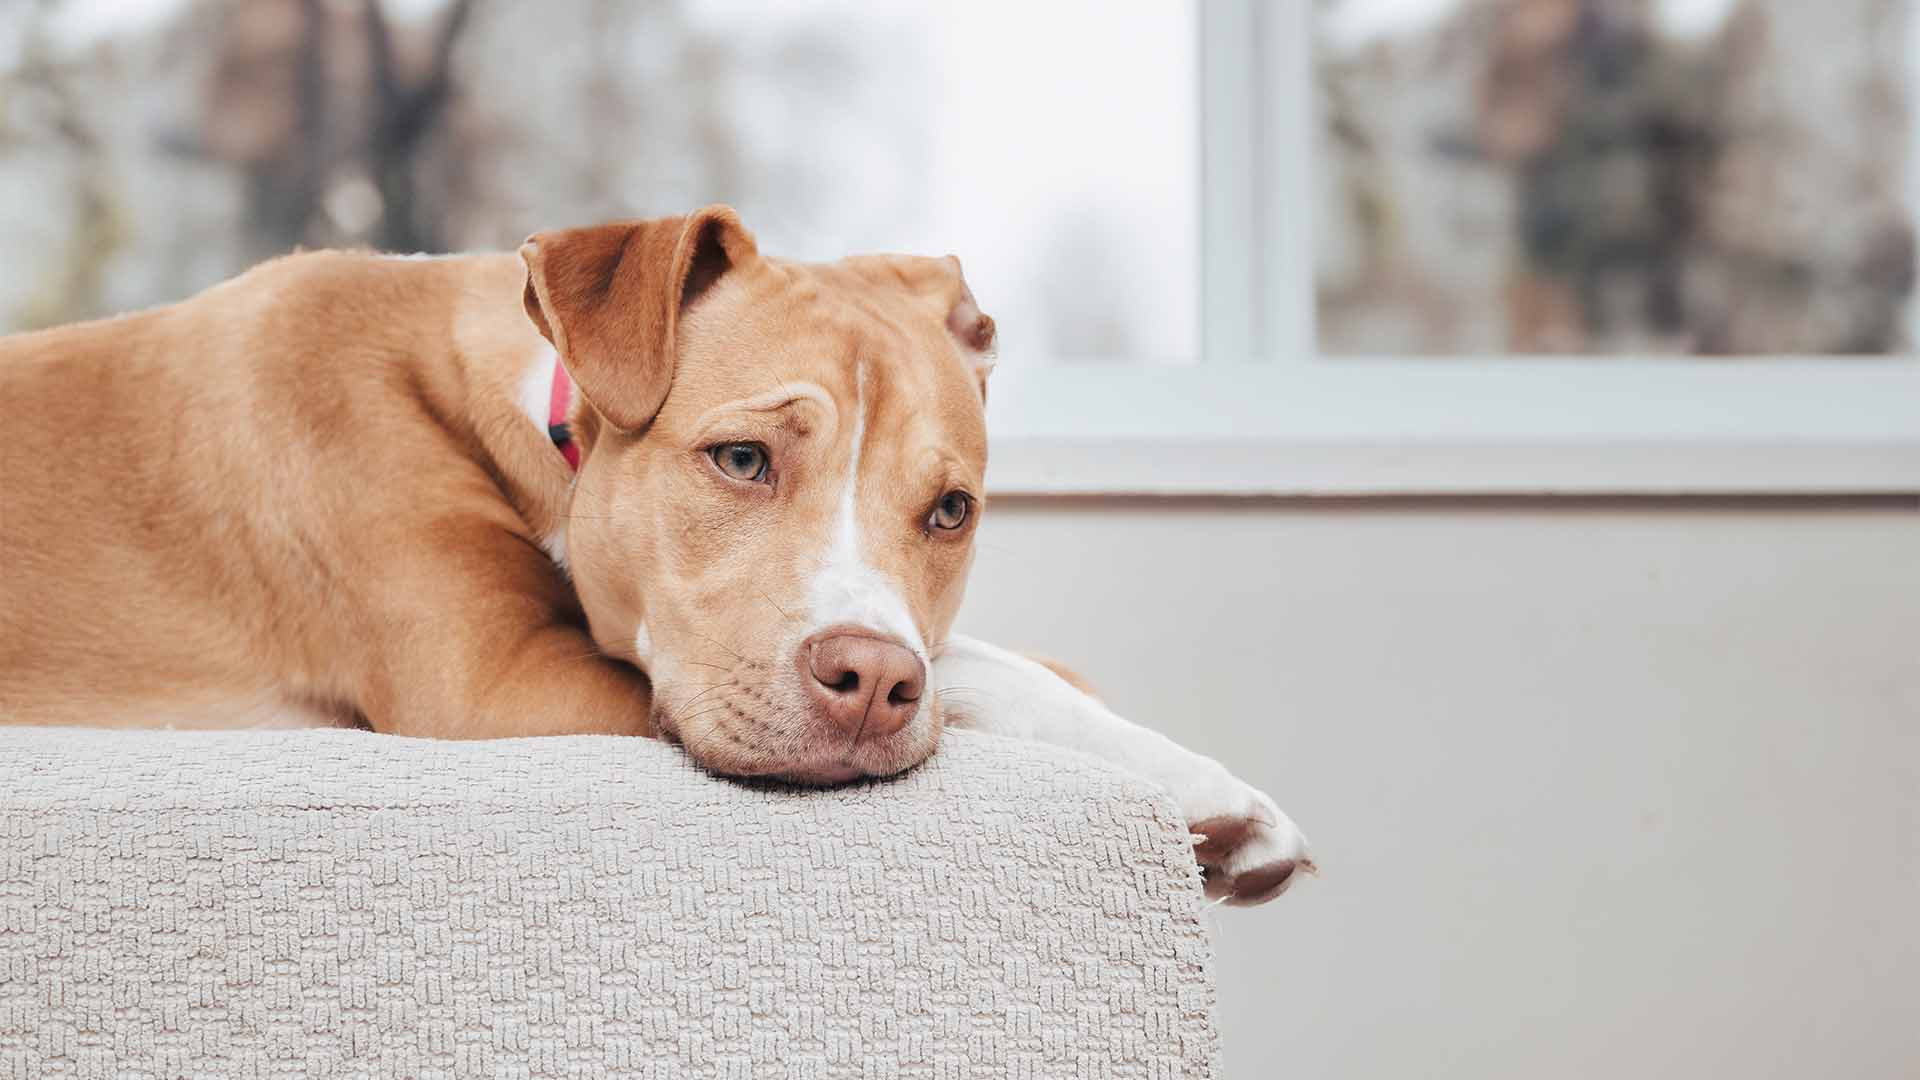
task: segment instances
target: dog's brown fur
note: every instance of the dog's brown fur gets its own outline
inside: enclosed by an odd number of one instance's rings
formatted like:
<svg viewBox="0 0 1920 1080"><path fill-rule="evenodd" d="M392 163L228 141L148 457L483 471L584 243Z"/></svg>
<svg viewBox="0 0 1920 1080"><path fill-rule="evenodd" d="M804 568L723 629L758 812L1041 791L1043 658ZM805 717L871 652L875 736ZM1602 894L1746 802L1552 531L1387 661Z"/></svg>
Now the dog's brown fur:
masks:
<svg viewBox="0 0 1920 1080"><path fill-rule="evenodd" d="M730 210L712 208L697 215L547 234L514 255L417 260L322 252L281 258L177 306L0 341L1 474L0 715L11 721L253 723L296 701L388 731L451 736L655 732L654 686L630 663L638 620L691 659L712 662L692 634L721 633L731 653L770 654L779 623L767 616L727 618L790 593L781 583L822 529L827 484L801 485L801 462L787 461L789 509L754 521L743 494L689 468L688 424L713 405L808 375L854 407L847 361L858 351L893 400L869 411L873 423L913 428L879 435L868 506L932 499L951 481L978 491L985 453L978 387L946 323L965 287L940 261L889 257L814 268L763 258ZM585 458L579 480L515 404L516 385L549 334L588 399L573 415ZM929 641L941 634L958 604L968 544L875 547L913 597ZM689 576L704 551L710 580L673 603L648 581ZM774 441L833 421L796 408L757 436ZM822 478L846 461L847 423L835 441L808 445ZM568 518L573 585L540 546ZM766 532L741 558L742 528Z"/></svg>
<svg viewBox="0 0 1920 1080"><path fill-rule="evenodd" d="M0 407L12 429L1 443L6 491L0 538L10 568L0 579L0 715L50 722L152 722L268 710L287 697L365 718L376 727L447 734L504 734L531 723L540 730L635 731L647 711L645 681L589 658L577 603L528 532L561 506L568 472L536 430L511 412L511 381L532 333L516 303L525 272L511 255L438 263L319 252L277 260L182 304L102 322L0 340Z"/></svg>

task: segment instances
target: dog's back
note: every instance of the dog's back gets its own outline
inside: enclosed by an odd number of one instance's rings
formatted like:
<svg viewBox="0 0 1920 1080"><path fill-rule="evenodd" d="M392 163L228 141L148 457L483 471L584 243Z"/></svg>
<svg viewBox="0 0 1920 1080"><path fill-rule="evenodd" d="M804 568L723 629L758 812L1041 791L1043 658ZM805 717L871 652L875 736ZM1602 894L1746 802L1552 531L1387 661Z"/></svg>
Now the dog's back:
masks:
<svg viewBox="0 0 1920 1080"><path fill-rule="evenodd" d="M0 553L0 720L156 723L151 710L164 701L201 721L225 708L246 724L304 696L327 701L331 669L352 652L337 637L351 617L328 606L352 603L347 558L356 546L340 542L393 471L436 468L439 403L460 391L461 375L445 369L459 287L477 260L416 261L322 251L275 260L181 303L107 320L0 338ZM382 431L392 459L368 462L347 433L352 427ZM232 695L236 681L260 681L257 701Z"/></svg>

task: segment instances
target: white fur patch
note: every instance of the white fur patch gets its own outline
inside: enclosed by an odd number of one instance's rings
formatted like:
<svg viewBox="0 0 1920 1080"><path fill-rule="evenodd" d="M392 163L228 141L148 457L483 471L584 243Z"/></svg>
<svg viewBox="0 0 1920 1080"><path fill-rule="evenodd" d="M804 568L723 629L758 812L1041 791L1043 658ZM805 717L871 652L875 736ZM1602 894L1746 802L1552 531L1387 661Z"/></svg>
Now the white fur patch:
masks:
<svg viewBox="0 0 1920 1080"><path fill-rule="evenodd" d="M521 377L516 388L516 402L521 411L539 430L543 439L547 437L554 373L559 361L556 351L548 346L541 349ZM564 572L568 572L566 530L564 522L547 535L538 540L556 566Z"/></svg>
<svg viewBox="0 0 1920 1080"><path fill-rule="evenodd" d="M652 659L653 648L649 631L643 620L636 627L634 638L635 657L644 671Z"/></svg>
<svg viewBox="0 0 1920 1080"><path fill-rule="evenodd" d="M974 638L955 635L946 643L930 668L936 693L955 692L947 717L951 727L1033 740L1087 752L1150 779L1167 789L1190 822L1229 817L1256 823L1249 836L1262 858L1308 858L1307 839L1268 796L1239 780L1219 762L1183 748L1156 731L1130 723L1037 662Z"/></svg>
<svg viewBox="0 0 1920 1080"><path fill-rule="evenodd" d="M540 539L541 547L548 553L551 560L563 573L570 573L567 558L567 549L566 530L564 525L560 525L552 532Z"/></svg>
<svg viewBox="0 0 1920 1080"><path fill-rule="evenodd" d="M521 377L517 388L516 401L521 410L545 437L547 433L554 373L558 360L557 352L550 347L544 347L536 356Z"/></svg>
<svg viewBox="0 0 1920 1080"><path fill-rule="evenodd" d="M866 561L862 551L862 540L858 519L858 480L865 432L864 413L865 368L857 368L857 397L850 464L834 522L831 540L820 569L809 585L810 614L814 631L842 623L860 626L897 637L925 661L929 659L924 642L897 585Z"/></svg>

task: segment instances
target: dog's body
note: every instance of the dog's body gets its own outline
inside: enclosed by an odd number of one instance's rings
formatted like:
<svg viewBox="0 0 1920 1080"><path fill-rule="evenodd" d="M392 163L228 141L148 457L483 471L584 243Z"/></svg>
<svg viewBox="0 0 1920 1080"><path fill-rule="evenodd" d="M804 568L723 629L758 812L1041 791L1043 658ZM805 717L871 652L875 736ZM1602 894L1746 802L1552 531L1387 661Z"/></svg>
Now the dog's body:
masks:
<svg viewBox="0 0 1920 1080"><path fill-rule="evenodd" d="M1272 803L1214 763L1122 720L1039 664L948 632L967 576L986 453L982 405L992 333L951 260L873 257L809 267L763 257L730 211L715 207L690 216L541 234L515 255L415 259L319 252L274 261L177 306L0 341L0 721L254 726L264 723L363 723L381 732L452 737L585 733L668 735L715 771L823 782L896 772L925 758L948 723L1074 745L1160 779L1195 824L1212 892L1246 903L1276 896L1306 857L1304 840ZM578 384L568 418L578 471L549 434L550 404Z"/></svg>

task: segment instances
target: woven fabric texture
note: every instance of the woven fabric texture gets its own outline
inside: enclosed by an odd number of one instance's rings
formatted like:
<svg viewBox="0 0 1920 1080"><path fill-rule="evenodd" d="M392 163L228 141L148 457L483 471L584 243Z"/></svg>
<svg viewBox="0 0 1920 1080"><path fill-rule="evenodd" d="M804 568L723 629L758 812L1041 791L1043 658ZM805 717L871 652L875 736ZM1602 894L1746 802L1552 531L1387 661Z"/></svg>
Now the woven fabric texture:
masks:
<svg viewBox="0 0 1920 1080"><path fill-rule="evenodd" d="M932 761L901 778L824 792L721 781L698 771L678 749L645 739L562 738L452 743L339 731L206 733L0 729L0 1078L375 1077L1049 1078L1205 1078L1214 1069L1213 986L1199 883L1184 825L1167 799L1142 780L1070 752L978 735L952 735Z"/></svg>

